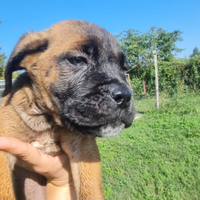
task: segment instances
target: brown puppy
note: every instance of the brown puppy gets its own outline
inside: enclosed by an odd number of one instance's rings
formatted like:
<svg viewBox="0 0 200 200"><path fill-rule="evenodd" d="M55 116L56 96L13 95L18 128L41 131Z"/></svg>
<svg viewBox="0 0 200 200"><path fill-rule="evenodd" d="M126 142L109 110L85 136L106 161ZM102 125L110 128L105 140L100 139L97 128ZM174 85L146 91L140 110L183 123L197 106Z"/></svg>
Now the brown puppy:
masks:
<svg viewBox="0 0 200 200"><path fill-rule="evenodd" d="M131 98L131 94L126 81L124 73L126 66L125 56L115 38L105 30L94 24L82 21L71 20L62 22L55 25L43 32L31 32L23 36L19 41L11 55L8 61L5 74L6 85L0 107L0 135L11 136L27 142L32 143L46 153L54 155L64 151L69 155L72 173L78 200L99 200L104 199L101 182L101 168L99 151L95 140L96 136L105 137L117 134L125 127L130 126L134 118L134 107ZM30 199L25 191L21 194L13 189L12 172L15 160L12 156L0 151L0 200L26 199ZM25 73L21 74L12 87L12 72L21 69L26 69Z"/></svg>

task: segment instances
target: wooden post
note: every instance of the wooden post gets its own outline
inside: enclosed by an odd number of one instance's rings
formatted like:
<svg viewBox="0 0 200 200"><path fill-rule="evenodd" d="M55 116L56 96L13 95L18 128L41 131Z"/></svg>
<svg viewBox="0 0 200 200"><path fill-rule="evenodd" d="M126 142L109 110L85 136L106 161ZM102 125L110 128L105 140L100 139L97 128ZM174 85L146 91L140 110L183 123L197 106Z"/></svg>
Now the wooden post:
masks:
<svg viewBox="0 0 200 200"><path fill-rule="evenodd" d="M144 95L146 98L146 90L145 81L143 79L143 85Z"/></svg>
<svg viewBox="0 0 200 200"><path fill-rule="evenodd" d="M156 104L158 110L159 108L159 92L158 79L158 75L157 60L157 54L155 50L153 52L154 56L154 60L155 70L155 78L156 92Z"/></svg>
<svg viewBox="0 0 200 200"><path fill-rule="evenodd" d="M131 89L131 86L130 75L128 74L126 74L128 81L129 86Z"/></svg>

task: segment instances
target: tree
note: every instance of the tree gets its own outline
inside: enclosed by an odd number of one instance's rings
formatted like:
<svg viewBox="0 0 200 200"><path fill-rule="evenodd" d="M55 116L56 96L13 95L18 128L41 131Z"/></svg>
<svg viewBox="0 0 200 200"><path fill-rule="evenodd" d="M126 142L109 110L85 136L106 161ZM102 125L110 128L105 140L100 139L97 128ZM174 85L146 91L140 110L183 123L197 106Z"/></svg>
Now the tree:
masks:
<svg viewBox="0 0 200 200"><path fill-rule="evenodd" d="M5 67L6 62L5 61L6 57L4 53L1 53L1 46L0 48L0 78L1 80L4 79L4 75Z"/></svg>
<svg viewBox="0 0 200 200"><path fill-rule="evenodd" d="M127 30L129 31L124 31L120 33L120 34L116 36L123 50L127 57L127 59L129 66L134 65L138 60L141 54L142 55L146 53L146 52L144 48L143 49L141 45L142 43L142 38L139 32L140 31L134 30Z"/></svg>
<svg viewBox="0 0 200 200"><path fill-rule="evenodd" d="M5 61L6 57L4 53L1 53L1 44L0 46L0 79L3 79L4 77L5 65ZM1 19L0 21L0 25L2 23Z"/></svg>
<svg viewBox="0 0 200 200"><path fill-rule="evenodd" d="M5 64L6 62L5 61L6 57L4 53L1 53L1 46L0 48L0 80L4 79Z"/></svg>
<svg viewBox="0 0 200 200"><path fill-rule="evenodd" d="M193 50L193 54L190 55L190 57L192 57L200 55L200 51L199 51L198 47L195 47Z"/></svg>
<svg viewBox="0 0 200 200"><path fill-rule="evenodd" d="M121 46L127 57L127 59L129 67L131 67L136 64L142 59L150 52L155 49L156 51L157 49L158 60L161 61L167 61L171 60L174 56L174 54L182 51L184 49L181 49L177 48L176 43L178 41L182 41L181 35L182 31L176 30L172 32L168 32L162 28L151 27L151 29L145 33L144 34L140 34L140 32L136 30L132 30L124 31L118 35L116 36ZM153 58L152 54L143 64L143 66L145 66L152 63L153 59Z"/></svg>

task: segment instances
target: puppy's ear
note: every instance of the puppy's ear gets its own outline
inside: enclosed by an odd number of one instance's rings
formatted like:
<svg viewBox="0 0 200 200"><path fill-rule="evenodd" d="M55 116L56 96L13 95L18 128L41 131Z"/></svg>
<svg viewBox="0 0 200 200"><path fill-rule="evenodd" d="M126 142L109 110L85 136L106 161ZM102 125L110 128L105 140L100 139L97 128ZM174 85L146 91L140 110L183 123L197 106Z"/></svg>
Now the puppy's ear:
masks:
<svg viewBox="0 0 200 200"><path fill-rule="evenodd" d="M40 32L36 33L34 32L30 32L30 33L23 35L15 47L7 63L5 73L5 89L2 96L3 97L10 93L12 86L12 73L15 71L19 70L26 69L31 66L34 59L30 59L32 58L36 58L34 57L41 54L40 53L46 50L48 46L48 42L47 33L45 32ZM31 56L29 60L28 58L28 62L23 62L28 56Z"/></svg>

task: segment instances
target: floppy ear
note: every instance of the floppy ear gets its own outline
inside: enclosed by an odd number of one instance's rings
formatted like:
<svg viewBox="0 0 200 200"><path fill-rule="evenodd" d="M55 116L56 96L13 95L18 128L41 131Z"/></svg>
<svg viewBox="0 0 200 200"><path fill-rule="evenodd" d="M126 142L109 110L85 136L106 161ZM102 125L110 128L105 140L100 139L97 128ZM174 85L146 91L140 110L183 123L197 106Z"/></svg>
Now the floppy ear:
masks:
<svg viewBox="0 0 200 200"><path fill-rule="evenodd" d="M12 72L19 70L26 69L27 69L28 66L24 66L24 64L22 61L28 56L37 54L46 50L48 46L48 41L46 32L40 32L36 33L34 32L30 32L30 33L23 35L15 47L7 63L4 78L5 76L5 89L2 96L3 97L10 93L10 92L12 88Z"/></svg>

